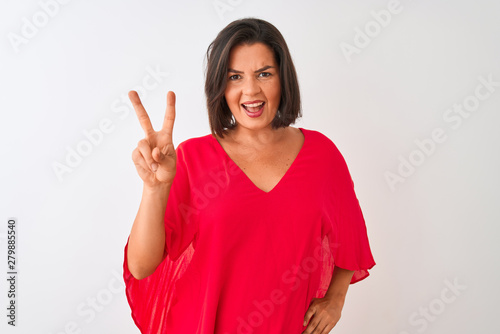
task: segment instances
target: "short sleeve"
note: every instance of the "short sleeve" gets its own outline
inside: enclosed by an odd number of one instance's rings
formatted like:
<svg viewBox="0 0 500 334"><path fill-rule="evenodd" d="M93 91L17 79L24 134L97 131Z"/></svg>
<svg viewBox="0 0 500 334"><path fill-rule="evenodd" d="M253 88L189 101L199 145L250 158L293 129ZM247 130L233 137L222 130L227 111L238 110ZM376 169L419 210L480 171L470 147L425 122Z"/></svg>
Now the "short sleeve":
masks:
<svg viewBox="0 0 500 334"><path fill-rule="evenodd" d="M167 315L173 302L175 283L183 274L191 261L196 243L197 223L193 214L195 211L191 199L190 181L188 164L186 162L185 147L182 142L176 149L177 158L176 173L169 195L164 218L165 228L165 250L163 260L156 269L154 273L144 279L138 280L130 273L127 262L128 239L124 251L123 275L126 287L126 294L131 310L132 318L142 333L163 333L166 327Z"/></svg>
<svg viewBox="0 0 500 334"><path fill-rule="evenodd" d="M344 269L355 271L350 283L352 284L361 280L369 276L368 268L370 269L376 264L373 258L370 247L364 217L354 189L354 184L344 158L336 146L330 141L327 160L328 170L327 174L328 176L325 191L325 208L324 206L326 228L328 236L328 244L333 260L332 266L327 270L333 270L333 267L337 266Z"/></svg>

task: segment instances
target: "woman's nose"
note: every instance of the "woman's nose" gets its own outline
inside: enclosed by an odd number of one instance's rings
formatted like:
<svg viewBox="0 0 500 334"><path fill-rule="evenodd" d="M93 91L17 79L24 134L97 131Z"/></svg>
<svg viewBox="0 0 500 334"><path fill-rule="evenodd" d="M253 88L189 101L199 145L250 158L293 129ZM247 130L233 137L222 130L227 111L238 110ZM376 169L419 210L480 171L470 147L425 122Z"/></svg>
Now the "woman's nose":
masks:
<svg viewBox="0 0 500 334"><path fill-rule="evenodd" d="M246 80L244 84L243 91L244 94L249 96L253 96L259 93L261 90L258 80L254 78L250 78Z"/></svg>

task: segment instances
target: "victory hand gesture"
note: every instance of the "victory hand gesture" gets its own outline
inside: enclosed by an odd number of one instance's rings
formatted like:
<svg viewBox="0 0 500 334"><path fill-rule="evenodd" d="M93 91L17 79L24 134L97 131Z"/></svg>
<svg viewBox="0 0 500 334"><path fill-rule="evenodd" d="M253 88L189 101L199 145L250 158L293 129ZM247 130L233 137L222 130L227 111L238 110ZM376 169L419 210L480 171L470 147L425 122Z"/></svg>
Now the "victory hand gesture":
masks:
<svg viewBox="0 0 500 334"><path fill-rule="evenodd" d="M172 139L172 135L175 116L175 94L170 91L167 94L167 105L163 125L161 131L155 131L152 126L149 116L144 108L136 91L130 91L128 95L135 110L140 123L145 133L145 138L141 139L132 154L132 158L136 167L138 173L146 186L153 187L163 185L172 184L176 171L176 154Z"/></svg>

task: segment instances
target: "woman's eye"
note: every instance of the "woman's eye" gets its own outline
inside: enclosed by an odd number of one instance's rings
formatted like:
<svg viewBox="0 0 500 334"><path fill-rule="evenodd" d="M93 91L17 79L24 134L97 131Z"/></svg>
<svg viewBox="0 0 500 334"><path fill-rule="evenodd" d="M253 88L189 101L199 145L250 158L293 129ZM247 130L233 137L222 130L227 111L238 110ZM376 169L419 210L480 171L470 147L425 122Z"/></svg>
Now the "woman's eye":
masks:
<svg viewBox="0 0 500 334"><path fill-rule="evenodd" d="M265 77L267 77L271 75L271 73L267 72L262 72L261 71L260 76Z"/></svg>
<svg viewBox="0 0 500 334"><path fill-rule="evenodd" d="M239 75L233 75L229 77L229 80L235 80L239 78Z"/></svg>

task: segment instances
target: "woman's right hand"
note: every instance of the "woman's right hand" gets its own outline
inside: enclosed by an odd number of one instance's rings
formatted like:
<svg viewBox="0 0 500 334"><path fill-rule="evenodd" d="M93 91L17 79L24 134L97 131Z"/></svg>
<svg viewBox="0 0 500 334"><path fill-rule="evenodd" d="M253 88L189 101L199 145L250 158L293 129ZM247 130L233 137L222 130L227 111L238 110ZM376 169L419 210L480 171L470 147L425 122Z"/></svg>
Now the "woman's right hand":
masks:
<svg viewBox="0 0 500 334"><path fill-rule="evenodd" d="M137 146L132 153L132 157L138 173L143 181L145 186L153 188L166 185L172 185L176 172L176 154L172 139L172 135L175 116L175 94L170 91L167 94L167 105L163 125L161 131L155 131L152 126L149 116L144 108L136 91L131 91L127 94L135 110L140 123L145 133L145 137L139 141Z"/></svg>

